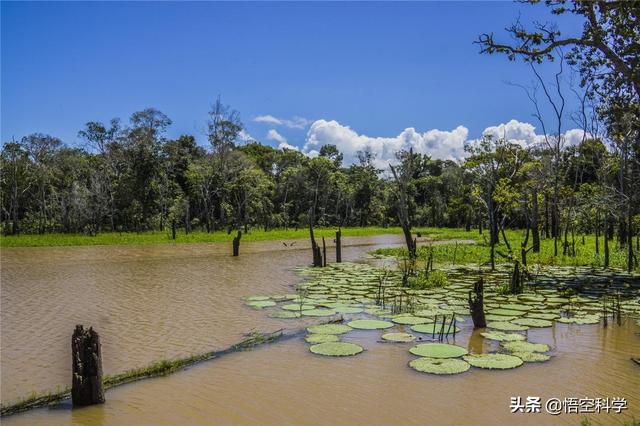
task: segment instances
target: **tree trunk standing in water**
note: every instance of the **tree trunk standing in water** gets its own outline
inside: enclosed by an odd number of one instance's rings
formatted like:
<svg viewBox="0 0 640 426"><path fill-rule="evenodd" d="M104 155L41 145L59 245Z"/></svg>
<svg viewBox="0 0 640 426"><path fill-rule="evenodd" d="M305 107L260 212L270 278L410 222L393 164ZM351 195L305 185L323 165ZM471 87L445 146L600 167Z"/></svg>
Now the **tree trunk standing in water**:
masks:
<svg viewBox="0 0 640 426"><path fill-rule="evenodd" d="M313 259L313 267L322 267L322 257L319 246L316 242L314 235L314 230L313 230L315 218L314 208L312 207L309 211L309 227Z"/></svg>
<svg viewBox="0 0 640 426"><path fill-rule="evenodd" d="M74 406L84 406L102 403L105 402L102 378L102 370L101 347L99 336L91 327L86 331L82 325L76 325L72 338L72 401Z"/></svg>
<svg viewBox="0 0 640 426"><path fill-rule="evenodd" d="M608 212L605 214L604 225L604 268L608 268L609 266L609 228L608 219L609 217Z"/></svg>
<svg viewBox="0 0 640 426"><path fill-rule="evenodd" d="M398 185L398 218L403 231L404 236L407 247L410 260L415 260L416 256L416 249L411 231L411 227L408 209L408 203L407 184L404 180L406 176L398 176L395 168L390 164L390 168L395 179ZM409 155L412 156L412 152L410 151ZM408 173L406 170L404 174Z"/></svg>
<svg viewBox="0 0 640 426"><path fill-rule="evenodd" d="M600 252L599 245L599 233L600 229L599 216L600 215L596 214L595 229L595 254L599 256Z"/></svg>
<svg viewBox="0 0 640 426"><path fill-rule="evenodd" d="M172 225L171 229L172 233L172 240L175 240L176 238L176 221L174 218L172 221Z"/></svg>
<svg viewBox="0 0 640 426"><path fill-rule="evenodd" d="M486 328L486 320L484 312L483 297L483 278L481 277L478 281L474 283L473 288L473 292L469 291L468 301L474 326L474 328Z"/></svg>
<svg viewBox="0 0 640 426"><path fill-rule="evenodd" d="M322 266L325 267L327 266L327 253L325 239L326 238L322 237L322 249L323 259Z"/></svg>
<svg viewBox="0 0 640 426"><path fill-rule="evenodd" d="M241 231L238 231L236 237L233 238L233 243L232 241L233 249L233 256L235 257L239 256L239 249L240 241L242 233Z"/></svg>
<svg viewBox="0 0 640 426"><path fill-rule="evenodd" d="M538 196L537 189L534 188L532 195L532 207L530 228L532 233L532 251L539 254L540 250L539 220L538 201Z"/></svg>
<svg viewBox="0 0 640 426"><path fill-rule="evenodd" d="M341 263L342 261L341 241L341 230L339 229L336 233L336 263Z"/></svg>

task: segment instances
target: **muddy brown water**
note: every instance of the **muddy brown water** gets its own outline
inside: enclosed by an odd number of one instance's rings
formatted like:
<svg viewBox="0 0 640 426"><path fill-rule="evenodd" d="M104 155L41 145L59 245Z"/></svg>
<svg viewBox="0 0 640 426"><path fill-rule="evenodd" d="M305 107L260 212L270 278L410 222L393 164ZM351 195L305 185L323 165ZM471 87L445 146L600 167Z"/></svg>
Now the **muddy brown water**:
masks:
<svg viewBox="0 0 640 426"><path fill-rule="evenodd" d="M4 418L2 424L351 424L579 424L584 415L511 414L509 404L511 396L551 398L626 398L629 408L622 414L589 415L594 424L621 424L634 416L640 420L640 368L628 359L640 355L640 327L627 320L622 327L612 326L555 324L553 328L529 330L529 340L551 345L553 357L547 364L528 364L510 371L471 370L458 376L440 377L418 373L406 366L414 357L407 352L411 344L379 344L380 331L351 331L343 340L360 344L368 350L358 356L337 359L312 355L303 339L296 339L206 362L169 376L128 384L108 391L105 405L73 410L66 405L54 409L44 408ZM102 335L105 374L113 374L163 358L195 353L232 344L250 329L265 331L300 325L298 321L266 319L266 311L256 311L242 306L244 296L290 292L299 279L289 270L308 261L309 251L286 248L279 243L246 243L239 259L228 257L228 248L216 245L56 248L2 250L2 402L10 402L32 391L52 389L69 383L70 334L76 322L95 325ZM357 259L376 246L400 243L398 235L349 240L354 245L344 250L346 259ZM465 327L455 341L477 353L493 345Z"/></svg>

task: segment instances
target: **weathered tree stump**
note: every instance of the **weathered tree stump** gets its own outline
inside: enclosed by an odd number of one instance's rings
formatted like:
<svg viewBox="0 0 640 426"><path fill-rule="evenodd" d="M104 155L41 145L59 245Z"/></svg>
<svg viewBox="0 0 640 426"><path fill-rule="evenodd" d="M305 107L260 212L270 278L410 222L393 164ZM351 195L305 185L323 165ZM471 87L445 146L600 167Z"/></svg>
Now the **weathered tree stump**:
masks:
<svg viewBox="0 0 640 426"><path fill-rule="evenodd" d="M322 239L322 255L323 257L322 266L326 266L327 264L327 254L325 238L323 236Z"/></svg>
<svg viewBox="0 0 640 426"><path fill-rule="evenodd" d="M172 221L172 229L171 227L172 233L172 239L175 240L176 238L176 221L174 218Z"/></svg>
<svg viewBox="0 0 640 426"><path fill-rule="evenodd" d="M240 241L242 233L241 231L238 231L237 236L233 238L233 256L235 257L239 256L239 249Z"/></svg>
<svg viewBox="0 0 640 426"><path fill-rule="evenodd" d="M72 398L73 406L84 406L102 403L105 401L102 379L102 370L101 347L99 336L91 327L86 329L81 325L76 325L72 338Z"/></svg>
<svg viewBox="0 0 640 426"><path fill-rule="evenodd" d="M474 324L474 328L482 328L486 327L486 322L483 303L483 290L484 282L482 276L478 281L474 283L473 287L473 291L469 292L468 300L472 318Z"/></svg>
<svg viewBox="0 0 640 426"><path fill-rule="evenodd" d="M337 263L341 263L342 259L341 244L341 230L339 229L336 233L336 250L336 261Z"/></svg>

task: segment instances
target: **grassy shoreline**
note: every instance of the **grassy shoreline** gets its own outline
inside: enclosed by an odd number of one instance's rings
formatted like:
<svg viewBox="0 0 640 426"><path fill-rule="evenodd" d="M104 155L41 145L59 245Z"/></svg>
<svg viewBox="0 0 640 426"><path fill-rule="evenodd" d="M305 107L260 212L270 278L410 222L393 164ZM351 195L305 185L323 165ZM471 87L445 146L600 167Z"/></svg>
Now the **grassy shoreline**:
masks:
<svg viewBox="0 0 640 426"><path fill-rule="evenodd" d="M0 236L0 247L30 247L63 246L116 245L174 244L191 243L202 243L231 242L236 233L229 234L225 231L217 231L208 233L204 231L195 231L188 234L179 231L176 236L176 240L172 240L168 231L150 231L141 233L111 232L104 232L97 235L52 233L40 235L34 234L15 236ZM308 238L310 233L306 227L297 229L278 229L266 231L259 229L250 229L249 233L242 235L242 241L258 241L281 240ZM373 236L387 234L402 234L401 227L346 227L342 229L342 237ZM476 236L478 232L444 228L417 228L413 231L425 234L432 234L436 237L451 238L470 238L470 235ZM336 227L314 228L315 237L335 237Z"/></svg>

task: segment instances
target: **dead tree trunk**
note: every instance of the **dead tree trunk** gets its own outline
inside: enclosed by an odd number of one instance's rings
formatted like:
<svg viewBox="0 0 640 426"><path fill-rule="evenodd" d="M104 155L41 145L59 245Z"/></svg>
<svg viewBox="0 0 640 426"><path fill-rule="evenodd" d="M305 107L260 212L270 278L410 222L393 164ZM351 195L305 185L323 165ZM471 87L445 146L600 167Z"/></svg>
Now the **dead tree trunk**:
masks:
<svg viewBox="0 0 640 426"><path fill-rule="evenodd" d="M327 264L327 253L325 239L326 238L322 237L322 258L323 256L322 266L326 266Z"/></svg>
<svg viewBox="0 0 640 426"><path fill-rule="evenodd" d="M336 233L336 249L335 247L336 253L336 262L341 264L342 260L341 243L341 230L339 229Z"/></svg>
<svg viewBox="0 0 640 426"><path fill-rule="evenodd" d="M534 189L532 196L532 207L530 228L531 228L533 240L533 245L532 249L534 253L539 253L540 251L539 221L538 198L537 190Z"/></svg>
<svg viewBox="0 0 640 426"><path fill-rule="evenodd" d="M309 209L309 227L313 259L313 267L322 267L322 255L320 251L320 248L316 242L314 235L314 231L313 228L315 219L315 215L313 207Z"/></svg>
<svg viewBox="0 0 640 426"><path fill-rule="evenodd" d="M172 221L172 229L171 227L172 233L172 239L175 240L176 238L176 221L174 218Z"/></svg>
<svg viewBox="0 0 640 426"><path fill-rule="evenodd" d="M469 291L468 300L472 318L474 324L474 328L482 328L486 327L486 321L484 312L483 299L483 278L481 277L478 281L474 283L473 287L473 291Z"/></svg>
<svg viewBox="0 0 640 426"><path fill-rule="evenodd" d="M76 325L72 338L72 402L74 406L84 406L102 403L105 401L102 379L102 370L101 347L99 336L91 327L85 331L82 325Z"/></svg>
<svg viewBox="0 0 640 426"><path fill-rule="evenodd" d="M233 256L237 257L238 255L239 257L239 249L240 241L242 233L241 231L238 231L237 236L233 238Z"/></svg>

